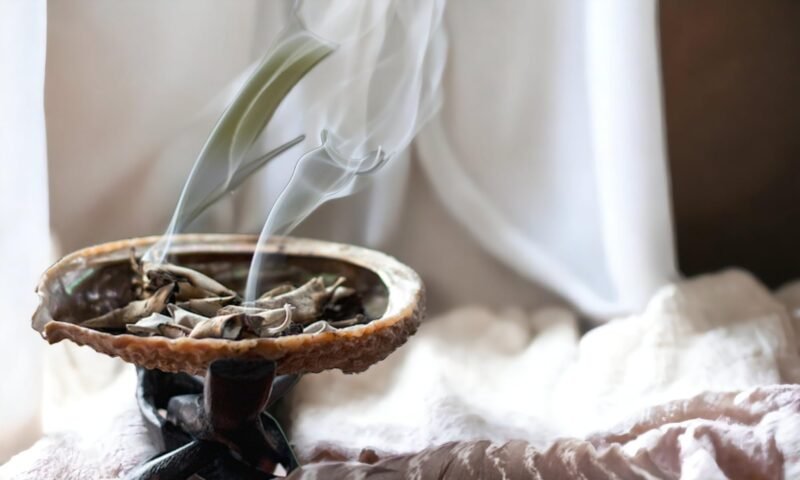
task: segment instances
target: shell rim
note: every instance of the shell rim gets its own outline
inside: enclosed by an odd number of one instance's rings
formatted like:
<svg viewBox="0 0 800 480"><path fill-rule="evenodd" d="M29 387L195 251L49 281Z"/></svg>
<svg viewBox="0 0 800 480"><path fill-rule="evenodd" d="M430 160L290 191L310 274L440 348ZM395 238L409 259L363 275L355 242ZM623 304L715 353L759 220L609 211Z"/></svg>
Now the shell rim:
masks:
<svg viewBox="0 0 800 480"><path fill-rule="evenodd" d="M163 349L165 341L170 350L182 351L194 348L232 351L239 357L251 350L259 356L278 360L286 354L334 341L371 335L405 321L419 322L419 314L424 305L424 287L418 275L410 268L387 254L359 246L297 237L274 237L258 249L266 252L322 258L346 262L369 270L378 276L387 288L388 298L386 309L382 315L368 323L330 332L291 335L282 337L239 340L147 337L141 337L129 334L109 334L52 318L47 310L47 285L67 269L74 269L74 262L91 259L112 261L126 257L131 247L140 248L148 246L159 240L160 236L148 236L105 243L78 250L63 257L44 272L35 291L41 300L33 319L33 327L50 343L56 343L66 338L75 341L70 333L91 332L93 336L110 341L134 342ZM251 253L255 251L258 237L254 235L226 234L182 234L174 236L174 253ZM36 325L41 315L47 315L39 329ZM49 334L61 330L55 337Z"/></svg>

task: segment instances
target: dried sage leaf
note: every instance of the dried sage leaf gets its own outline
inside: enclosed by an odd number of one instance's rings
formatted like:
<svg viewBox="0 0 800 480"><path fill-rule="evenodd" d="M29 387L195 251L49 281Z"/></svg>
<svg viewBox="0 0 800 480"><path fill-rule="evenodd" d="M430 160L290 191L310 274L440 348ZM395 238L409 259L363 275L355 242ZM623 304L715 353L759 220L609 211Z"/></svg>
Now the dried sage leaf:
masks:
<svg viewBox="0 0 800 480"><path fill-rule="evenodd" d="M143 267L144 277L146 285L153 285L158 289L162 284L173 283L181 284L189 282L183 288L187 290L190 286L218 297L236 296L236 292L230 289L213 279L195 270L167 263L163 263L157 264L148 262L144 262ZM195 292L203 296L201 292Z"/></svg>
<svg viewBox="0 0 800 480"><path fill-rule="evenodd" d="M280 295L290 292L296 288L291 284L286 283L277 286L269 290L260 296L258 300L267 300Z"/></svg>
<svg viewBox="0 0 800 480"><path fill-rule="evenodd" d="M229 315L210 318L202 321L193 328L189 336L196 339L211 338L217 338L233 340L239 337L243 327L241 315Z"/></svg>
<svg viewBox="0 0 800 480"><path fill-rule="evenodd" d="M269 309L280 308L285 304L289 304L295 307L293 317L295 322L305 326L315 321L320 315L325 305L330 299L332 294L345 280L342 276L330 286L326 287L321 277L314 277L303 285L289 292L267 299L261 299L253 302L252 306Z"/></svg>
<svg viewBox="0 0 800 480"><path fill-rule="evenodd" d="M189 328L193 328L202 321L207 319L208 317L186 310L175 304L168 304L167 308L175 323Z"/></svg>
<svg viewBox="0 0 800 480"><path fill-rule="evenodd" d="M139 320L154 313L159 313L163 311L171 294L173 293L174 285L170 284L162 287L156 291L153 295L146 299L142 300L133 301L123 307L111 311L105 314L86 321L80 324L85 327L99 329L124 329L126 325L135 323Z"/></svg>
<svg viewBox="0 0 800 480"><path fill-rule="evenodd" d="M337 328L344 328L360 324L364 322L366 318L364 315L360 314L352 318L343 320L335 321L330 321L328 322L332 327Z"/></svg>
<svg viewBox="0 0 800 480"><path fill-rule="evenodd" d="M149 316L139 320L134 324L125 325L129 333L140 335L159 335L171 338L181 338L189 335L191 329L175 323L173 318L158 313L154 313Z"/></svg>
<svg viewBox="0 0 800 480"><path fill-rule="evenodd" d="M317 321L307 326L303 329L303 333L312 334L322 333L327 332L333 331L336 329L330 325L327 321L321 320L322 321Z"/></svg>
<svg viewBox="0 0 800 480"><path fill-rule="evenodd" d="M212 297L188 300L186 301L177 303L177 306L184 309L206 317L212 317L216 315L219 310L235 301L237 297L231 296L224 297Z"/></svg>

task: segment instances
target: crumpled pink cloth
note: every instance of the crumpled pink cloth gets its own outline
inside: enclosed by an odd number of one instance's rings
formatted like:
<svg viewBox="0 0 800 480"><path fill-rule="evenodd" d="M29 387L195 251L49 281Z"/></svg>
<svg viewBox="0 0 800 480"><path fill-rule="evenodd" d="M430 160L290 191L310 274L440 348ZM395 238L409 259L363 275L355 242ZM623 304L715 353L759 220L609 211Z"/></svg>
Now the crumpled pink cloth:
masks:
<svg viewBox="0 0 800 480"><path fill-rule="evenodd" d="M559 439L543 452L523 441L511 441L501 444L484 441L453 442L416 453L380 458L379 453L368 451L356 452L338 451L332 446L321 446L314 454L315 458L329 460L307 465L291 474L290 479L332 479L356 478L367 479L412 478L425 480L474 478L487 479L689 479L800 479L800 385L775 385L755 388L739 393L705 393L690 399L666 403L640 412L614 429L594 435L587 439Z"/></svg>
<svg viewBox="0 0 800 480"><path fill-rule="evenodd" d="M381 478L454 479L472 478L491 479L563 478L610 479L800 479L800 385L775 385L755 388L738 393L704 393L689 399L666 403L635 414L619 426L584 439L559 439L542 451L521 440L498 444L487 441L453 442L440 446L402 455L382 456L379 452L342 450L330 445L319 445L311 449L311 457L302 459L307 465L292 474L291 479ZM136 409L121 414L106 435L91 439L68 434L45 437L29 450L16 456L0 469L0 479L31 480L60 479L71 480L119 478L138 464L156 453L147 436L144 425Z"/></svg>
<svg viewBox="0 0 800 480"><path fill-rule="evenodd" d="M47 435L27 450L16 455L0 468L0 480L102 480L119 478L139 464L158 453L150 440L138 409L130 408L117 416L107 431L95 436L84 436L76 432Z"/></svg>
<svg viewBox="0 0 800 480"><path fill-rule="evenodd" d="M668 285L653 298L642 314L615 320L578 338L574 317L562 310L544 310L527 320L524 314L499 316L483 310L461 309L427 324L406 348L361 375L347 377L330 372L304 378L292 399L293 424L290 435L307 466L293 474L293 478L539 478L775 478L800 479L800 333L800 282L783 289L776 297L747 273L733 270ZM61 479L116 478L154 454L137 411L128 409L106 433L50 435L0 468L0 479Z"/></svg>

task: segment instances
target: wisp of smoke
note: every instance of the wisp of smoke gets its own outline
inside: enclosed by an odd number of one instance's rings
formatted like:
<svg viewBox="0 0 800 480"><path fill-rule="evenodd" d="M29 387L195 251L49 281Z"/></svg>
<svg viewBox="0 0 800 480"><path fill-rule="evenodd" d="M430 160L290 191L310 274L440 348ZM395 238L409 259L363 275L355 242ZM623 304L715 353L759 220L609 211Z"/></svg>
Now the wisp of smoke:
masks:
<svg viewBox="0 0 800 480"><path fill-rule="evenodd" d="M335 51L308 71L299 86L303 133L310 138L320 138L320 145L304 154L298 161L290 179L270 211L258 240L260 247L274 235L286 235L324 202L354 193L368 183L371 175L407 147L423 125L436 111L441 104L440 85L446 57L446 41L442 25L444 0L389 0L333 2L322 0L307 0L296 4L291 25L279 36L278 45L297 38L311 39L323 45L336 45ZM192 203L201 205L211 192L225 191L242 176L243 167L253 163L242 160L246 152L237 152L240 158L230 157L225 167L200 164L201 157L193 169L165 239L152 257L164 260L171 236L186 225ZM257 248L251 264L245 295L246 302L256 298L261 289L259 279L267 266L261 248ZM290 142L269 153L274 156L294 144Z"/></svg>
<svg viewBox="0 0 800 480"><path fill-rule="evenodd" d="M299 160L290 180L272 208L260 235L259 246L268 241L271 236L288 233L324 202L351 194L367 184L369 176L407 146L425 122L440 106L439 86L445 59L445 46L441 25L444 2L423 1L336 3L304 2L297 13L315 34L338 45L337 51L306 78L303 88L313 93L313 102L303 109L307 127L321 132L322 145L306 154ZM260 273L267 268L262 250L258 249L251 263L245 295L246 300L253 300L261 290L259 283Z"/></svg>

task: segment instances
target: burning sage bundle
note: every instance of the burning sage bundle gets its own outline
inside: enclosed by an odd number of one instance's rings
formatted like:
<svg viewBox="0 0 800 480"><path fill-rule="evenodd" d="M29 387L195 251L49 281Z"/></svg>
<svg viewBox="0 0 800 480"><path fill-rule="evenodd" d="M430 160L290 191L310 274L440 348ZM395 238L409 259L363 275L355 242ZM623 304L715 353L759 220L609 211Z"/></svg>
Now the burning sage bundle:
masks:
<svg viewBox="0 0 800 480"><path fill-rule="evenodd" d="M142 336L162 336L170 338L215 338L232 340L250 338L263 338L305 333L320 333L359 324L366 321L358 294L353 288L346 286L347 278L327 275L314 276L301 285L286 283L275 286L253 301L244 303L237 292L204 274L189 268L168 263L158 264L137 260L132 252L131 260L134 271L138 299L98 317L84 321L81 325L94 329L129 333Z"/></svg>

